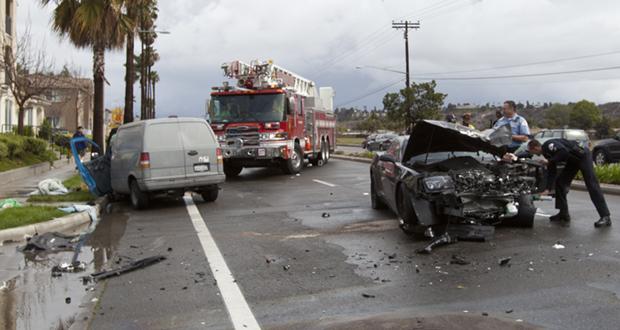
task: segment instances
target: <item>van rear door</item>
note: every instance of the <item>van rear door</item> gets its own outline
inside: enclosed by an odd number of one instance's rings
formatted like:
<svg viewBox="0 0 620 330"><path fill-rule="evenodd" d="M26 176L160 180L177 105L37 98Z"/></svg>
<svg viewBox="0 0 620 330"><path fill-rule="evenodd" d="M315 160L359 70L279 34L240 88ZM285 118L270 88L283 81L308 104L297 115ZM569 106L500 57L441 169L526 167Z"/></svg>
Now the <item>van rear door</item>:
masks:
<svg viewBox="0 0 620 330"><path fill-rule="evenodd" d="M169 121L165 122L158 122L147 125L145 135L144 152L147 153L150 159L150 169L144 171L149 174L146 178L161 180L168 180L172 182L185 179L185 163L183 146L179 136L179 124L175 121Z"/></svg>
<svg viewBox="0 0 620 330"><path fill-rule="evenodd" d="M224 171L218 163L217 154L218 143L213 132L206 121L183 121L182 118L179 122L180 128L180 134L185 154L185 174L188 179L208 175L216 175Z"/></svg>

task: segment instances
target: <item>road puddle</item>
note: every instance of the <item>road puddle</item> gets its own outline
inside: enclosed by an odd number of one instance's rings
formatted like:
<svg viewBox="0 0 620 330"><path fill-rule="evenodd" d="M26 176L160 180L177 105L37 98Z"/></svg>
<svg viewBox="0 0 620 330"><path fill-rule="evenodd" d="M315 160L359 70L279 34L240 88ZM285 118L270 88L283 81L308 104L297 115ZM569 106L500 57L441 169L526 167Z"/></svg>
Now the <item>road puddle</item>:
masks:
<svg viewBox="0 0 620 330"><path fill-rule="evenodd" d="M84 284L81 278L103 268L111 257L125 231L127 216L119 214L104 215L93 235L88 239L82 248L78 260L86 263L86 270L76 273L64 273L59 277L52 277L52 267L64 263L71 262L74 253L70 251L44 255L40 254L24 254L15 249L21 244L8 244L0 247L0 329L65 329L73 323L80 312L87 311L92 304L90 294L94 284Z"/></svg>

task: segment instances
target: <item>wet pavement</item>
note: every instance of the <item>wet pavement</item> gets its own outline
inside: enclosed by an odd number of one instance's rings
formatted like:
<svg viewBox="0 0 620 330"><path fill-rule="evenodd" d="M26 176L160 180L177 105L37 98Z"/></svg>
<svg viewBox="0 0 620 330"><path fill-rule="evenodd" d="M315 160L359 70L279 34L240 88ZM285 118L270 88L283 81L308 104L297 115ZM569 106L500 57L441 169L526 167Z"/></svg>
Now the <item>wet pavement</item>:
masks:
<svg viewBox="0 0 620 330"><path fill-rule="evenodd" d="M461 242L438 249L426 257L413 252L425 244L403 234L398 227L395 216L390 212L370 209L368 165L332 159L324 168L308 168L299 176L288 176L271 169L244 170L239 179L227 181L216 203L203 203L200 197L193 198L200 213L256 319L262 328L283 329L325 328L330 329L448 329L458 327L482 329L579 328L615 328L620 321L620 243L620 229L595 230L592 225L596 216L586 192L572 192L569 196L573 220L569 228L550 224L545 215L554 212L551 201L538 202L539 212L533 229L498 228L493 241L482 243ZM97 231L95 237L108 238L105 257L98 257L110 267L119 262L161 254L169 258L156 265L101 282L93 295L99 299L92 315L81 312L77 318L90 317L84 325L94 329L231 329L232 325L229 313L183 201L162 199L155 202L152 208L137 213L125 202L115 203L112 211L99 226L122 223L122 230L108 230L106 236ZM620 197L607 196L613 214L620 214ZM55 285L56 296L63 308L74 308L64 304L65 288ZM508 263L501 267L500 260L510 258ZM558 242L564 249L553 248Z"/></svg>
<svg viewBox="0 0 620 330"><path fill-rule="evenodd" d="M73 251L44 254L24 253L17 251L18 244L7 244L0 247L0 282L4 288L0 290L0 329L66 329L77 321L78 317L82 314L87 318L96 302L95 293L95 285L91 283L84 284L81 278L95 271L103 269L115 253L115 249L124 232L127 216L120 214L105 216L95 231L82 248L78 260L87 264L84 271L73 273L64 273L59 277L52 277L51 267L70 262L74 255ZM79 233L87 227L75 228L74 233Z"/></svg>

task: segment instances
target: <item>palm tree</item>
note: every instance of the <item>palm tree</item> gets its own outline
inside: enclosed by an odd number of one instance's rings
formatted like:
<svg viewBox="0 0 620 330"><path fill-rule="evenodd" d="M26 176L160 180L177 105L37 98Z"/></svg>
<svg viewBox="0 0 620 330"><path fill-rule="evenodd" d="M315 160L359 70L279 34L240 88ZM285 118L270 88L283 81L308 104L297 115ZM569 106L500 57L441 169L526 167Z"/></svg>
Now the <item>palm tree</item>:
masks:
<svg viewBox="0 0 620 330"><path fill-rule="evenodd" d="M154 70L153 69L150 73L149 79L151 83L151 87L152 95L150 104L151 110L151 118L155 118L156 116L155 108L156 102L156 95L155 91L156 89L156 85L160 80L160 78L158 72Z"/></svg>
<svg viewBox="0 0 620 330"><path fill-rule="evenodd" d="M123 121L124 123L133 122L134 118L133 108L134 102L134 87L136 71L135 73L134 50L134 43L137 24L133 28L128 30L126 37L126 61L125 90L125 99L124 116ZM124 4L126 16L134 22L137 22L139 17L139 10L143 0L125 0Z"/></svg>
<svg viewBox="0 0 620 330"><path fill-rule="evenodd" d="M122 0L40 0L43 6L55 3L52 20L52 28L60 35L67 38L76 46L80 48L91 48L93 52L94 109L93 124L93 138L96 143L103 147L104 137L104 93L105 73L105 51L111 49L117 49L122 47L124 43L126 32L133 28L133 23L122 11Z"/></svg>

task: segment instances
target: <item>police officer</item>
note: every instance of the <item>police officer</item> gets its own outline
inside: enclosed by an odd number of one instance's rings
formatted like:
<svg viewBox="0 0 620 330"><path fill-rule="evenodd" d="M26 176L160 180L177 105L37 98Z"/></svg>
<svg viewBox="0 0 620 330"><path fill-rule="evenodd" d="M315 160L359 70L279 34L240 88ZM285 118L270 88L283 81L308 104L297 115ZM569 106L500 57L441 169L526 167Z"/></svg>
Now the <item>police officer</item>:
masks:
<svg viewBox="0 0 620 330"><path fill-rule="evenodd" d="M599 214L600 219L594 223L595 228L611 226L610 213L608 207L596 176L594 172L592 156L590 150L586 147L582 147L575 141L563 139L551 139L542 144L538 141L534 139L529 142L528 146L528 150L531 154L544 156L548 162L547 188L543 194L547 194L555 180L555 208L559 209L559 213L550 217L550 221L562 221L566 222L570 221L570 217L568 209L567 194L572 181L579 170L581 172L591 199ZM557 165L564 162L565 166L561 174L557 177Z"/></svg>

